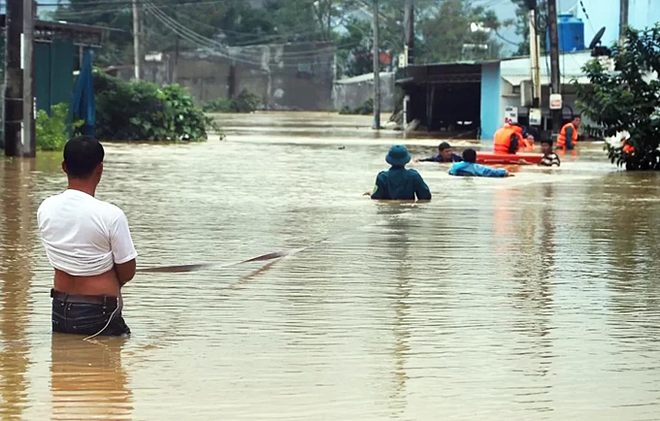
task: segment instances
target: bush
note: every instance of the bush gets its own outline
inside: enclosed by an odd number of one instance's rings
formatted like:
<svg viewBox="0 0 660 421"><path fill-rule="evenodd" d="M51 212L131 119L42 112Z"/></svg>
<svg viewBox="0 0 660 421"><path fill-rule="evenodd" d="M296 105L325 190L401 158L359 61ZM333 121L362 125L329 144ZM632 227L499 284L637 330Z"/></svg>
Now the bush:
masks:
<svg viewBox="0 0 660 421"><path fill-rule="evenodd" d="M36 119L36 138L37 148L42 151L62 151L69 138L69 128L67 124L69 120L69 106L64 103L51 106L51 116L44 110L39 110ZM78 121L73 124L74 129L82 126L83 121Z"/></svg>
<svg viewBox="0 0 660 421"><path fill-rule="evenodd" d="M224 98L219 98L204 105L203 109L207 112L220 113L247 113L254 112L261 104L260 98L255 94L245 89L240 92L237 98L231 100Z"/></svg>
<svg viewBox="0 0 660 421"><path fill-rule="evenodd" d="M626 40L623 46L613 46L612 53L616 71L608 72L597 59L589 62L583 69L591 81L590 85L578 85L578 106L583 109L583 113L598 125L586 129L595 136L606 138L622 132L628 132L631 138L624 144L605 144L611 162L630 170L660 169L660 116L659 112L660 83L657 79L660 72L660 24L653 28L642 31L626 30Z"/></svg>
<svg viewBox="0 0 660 421"><path fill-rule="evenodd" d="M339 114L347 115L349 114L368 115L373 114L374 110L374 106L373 99L369 99L360 106L355 108L351 108L345 105L339 112Z"/></svg>
<svg viewBox="0 0 660 421"><path fill-rule="evenodd" d="M190 141L207 140L207 129L220 130L211 118L205 116L202 110L194 104L193 100L186 90L178 85L168 85L161 89L157 85L146 82L137 82L127 83L97 70L95 72L94 83L96 95L96 137L102 140Z"/></svg>

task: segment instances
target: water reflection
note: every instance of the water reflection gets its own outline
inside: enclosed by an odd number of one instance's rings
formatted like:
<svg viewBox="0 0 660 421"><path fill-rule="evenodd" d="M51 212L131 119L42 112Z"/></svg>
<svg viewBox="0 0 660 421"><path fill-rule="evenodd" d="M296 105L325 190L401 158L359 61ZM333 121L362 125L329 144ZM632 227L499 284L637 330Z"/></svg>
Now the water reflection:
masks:
<svg viewBox="0 0 660 421"><path fill-rule="evenodd" d="M32 362L29 357L30 349L27 331L32 311L32 300L29 294L32 281L33 217L34 208L31 189L34 160L5 160L0 167L0 187L3 191L0 195L0 277L0 334L2 347L0 351L0 413L3 419L20 419L25 408L28 404L27 391L30 382L26 374Z"/></svg>
<svg viewBox="0 0 660 421"><path fill-rule="evenodd" d="M52 420L102 419L107 420L130 420L132 412L133 394L129 386L129 379L122 363L122 350L128 338L101 338L85 341L78 335L53 334L51 341L51 374Z"/></svg>
<svg viewBox="0 0 660 421"><path fill-rule="evenodd" d="M413 287L412 280L413 260L410 255L409 251L411 240L411 227L410 220L417 213L420 205L401 203L380 203L378 207L377 215L386 222L381 226L388 232L384 242L386 252L385 261L393 266L387 269L393 272L390 282L393 286L394 290L390 298L394 312L392 326L394 341L392 349L394 364L392 371L393 388L389 401L389 405L392 412L391 417L396 418L405 412L407 404L407 389L408 375L406 367L408 356L411 350L410 343L411 336L410 313L411 309L410 298Z"/></svg>
<svg viewBox="0 0 660 421"><path fill-rule="evenodd" d="M493 230L499 264L497 265L500 282L512 284L502 286L510 291L511 305L514 310L506 329L512 332L513 350L517 360L511 370L512 376L516 376L524 387L510 386L515 392L516 402L527 410L542 412L552 411L553 405L551 394L552 382L546 378L550 372L554 358L551 322L553 302L552 285L554 278L555 229L556 218L554 211L554 186L548 182L524 189L502 188L494 193L494 207Z"/></svg>

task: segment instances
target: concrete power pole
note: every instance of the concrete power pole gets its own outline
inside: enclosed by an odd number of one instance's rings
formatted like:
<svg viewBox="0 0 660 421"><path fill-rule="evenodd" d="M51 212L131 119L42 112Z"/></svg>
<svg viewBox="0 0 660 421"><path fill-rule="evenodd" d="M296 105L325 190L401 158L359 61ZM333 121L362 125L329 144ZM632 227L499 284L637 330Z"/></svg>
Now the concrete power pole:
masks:
<svg viewBox="0 0 660 421"><path fill-rule="evenodd" d="M133 24L134 52L134 76L137 81L141 80L142 70L142 63L141 44L140 40L141 34L141 24L139 11L137 1L139 0L132 0Z"/></svg>
<svg viewBox="0 0 660 421"><path fill-rule="evenodd" d="M619 42L621 46L625 40L625 29L628 25L629 11L629 0L620 0L620 14L619 37Z"/></svg>
<svg viewBox="0 0 660 421"><path fill-rule="evenodd" d="M374 112L374 118L373 129L380 130L380 113L381 109L380 104L380 99L381 95L380 88L380 83L379 70L380 66L379 47L379 7L378 0L373 0L373 62L374 84L374 96L373 100Z"/></svg>
<svg viewBox="0 0 660 421"><path fill-rule="evenodd" d="M35 136L33 83L34 35L34 14L35 10L33 0L8 0L7 5L6 23L7 29L7 80L5 100L5 156L24 157L34 157L36 153L36 140Z"/></svg>
<svg viewBox="0 0 660 421"><path fill-rule="evenodd" d="M533 4L533 8L530 8L529 13L529 39L530 47L531 69L531 73L533 85L533 100L532 107L536 108L540 107L541 95L540 61L540 37L537 32L536 24L537 16L536 4Z"/></svg>
<svg viewBox="0 0 660 421"><path fill-rule="evenodd" d="M404 17L404 25L405 29L404 40L404 45L406 61L406 66L409 65L414 64L414 46L415 42L414 31L414 0L405 0Z"/></svg>
<svg viewBox="0 0 660 421"><path fill-rule="evenodd" d="M557 0L548 0L548 23L550 39L551 82L552 88L552 93L560 95L561 91L559 64L558 20L557 11ZM553 139L556 139L561 129L562 121L562 109L552 109L552 118L553 122L552 133Z"/></svg>

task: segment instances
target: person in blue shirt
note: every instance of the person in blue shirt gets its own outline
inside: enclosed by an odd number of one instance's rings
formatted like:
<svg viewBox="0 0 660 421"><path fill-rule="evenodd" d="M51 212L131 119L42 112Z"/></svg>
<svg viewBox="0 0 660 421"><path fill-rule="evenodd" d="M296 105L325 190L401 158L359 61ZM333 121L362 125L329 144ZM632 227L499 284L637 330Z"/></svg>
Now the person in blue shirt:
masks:
<svg viewBox="0 0 660 421"><path fill-rule="evenodd" d="M380 172L377 176L375 186L371 195L371 199L386 200L416 200L430 200L432 196L429 188L421 176L417 171L410 169L406 169L405 165L410 162L411 156L406 147L402 145L394 145L390 149L386 157L386 162L392 166L389 170Z"/></svg>
<svg viewBox="0 0 660 421"><path fill-rule="evenodd" d="M464 160L458 155L452 152L451 145L447 142L441 142L438 148L439 154L432 157L419 159L415 159L415 162L432 162L445 163L460 162Z"/></svg>
<svg viewBox="0 0 660 421"><path fill-rule="evenodd" d="M463 151L463 162L453 164L449 171L449 175L460 176L498 177L504 177L513 176L506 171L508 170L492 168L484 165L477 164L476 161L477 155L475 150L469 148Z"/></svg>

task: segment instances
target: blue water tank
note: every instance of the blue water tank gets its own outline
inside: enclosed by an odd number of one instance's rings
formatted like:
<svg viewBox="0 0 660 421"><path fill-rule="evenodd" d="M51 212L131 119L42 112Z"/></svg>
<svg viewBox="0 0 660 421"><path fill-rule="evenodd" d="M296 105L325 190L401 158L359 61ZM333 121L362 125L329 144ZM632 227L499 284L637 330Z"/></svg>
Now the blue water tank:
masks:
<svg viewBox="0 0 660 421"><path fill-rule="evenodd" d="M560 52L572 52L585 50L584 31L584 22L579 18L577 18L571 14L558 14L558 28L559 48ZM546 35L546 40L549 48L549 31Z"/></svg>

